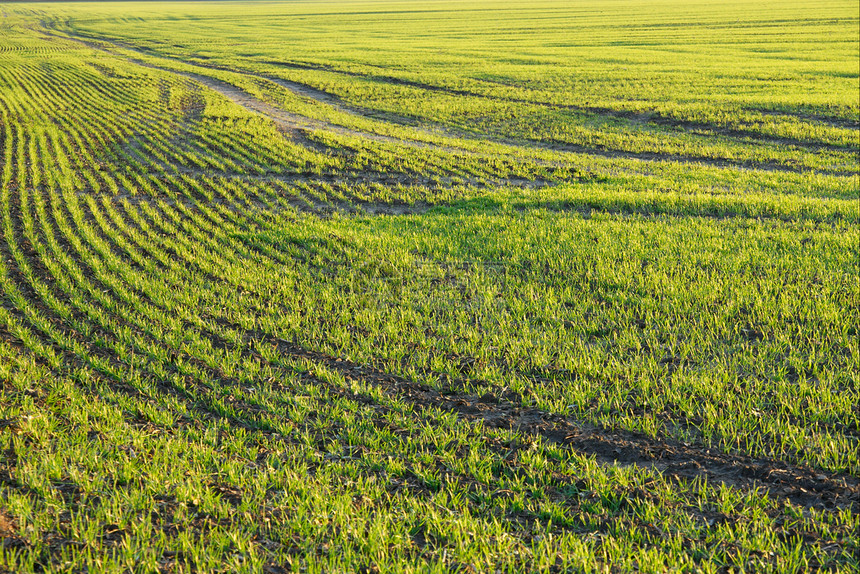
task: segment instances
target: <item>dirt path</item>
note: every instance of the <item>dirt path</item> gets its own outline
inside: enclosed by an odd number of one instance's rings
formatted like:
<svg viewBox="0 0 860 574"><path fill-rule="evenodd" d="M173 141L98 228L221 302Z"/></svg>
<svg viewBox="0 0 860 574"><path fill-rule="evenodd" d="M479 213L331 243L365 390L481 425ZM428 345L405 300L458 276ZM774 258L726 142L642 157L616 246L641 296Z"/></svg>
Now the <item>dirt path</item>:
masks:
<svg viewBox="0 0 860 574"><path fill-rule="evenodd" d="M106 44L145 55L149 55L137 49L101 40L97 42L75 37L46 32L53 37L76 42L97 50L105 52L139 66L188 78L222 95L234 103L248 110L269 118L281 128L290 132L324 131L384 143L444 151L448 153L476 153L466 147L462 148L414 139L407 139L354 129L337 124L293 113L267 103L231 84L203 74L176 70L160 66L135 58L119 55L102 45ZM278 78L274 78L197 64L190 64L180 60L176 60L184 64L224 71L274 83L298 96L329 106L340 112L363 120L370 119L378 119L343 106L336 97L305 85ZM447 134L435 134L428 130L422 130L412 127L416 131L435 137ZM403 119L404 124L409 120Z"/></svg>
<svg viewBox="0 0 860 574"><path fill-rule="evenodd" d="M188 72L181 72L160 67L137 60L129 59L130 62L149 68L173 73L193 80L219 93L238 105L271 119L284 130L305 132L316 130L329 132L384 143L424 148L440 149L450 153L457 152L464 153L462 149L409 139L403 139L371 132L352 129L344 126L292 113L264 102L230 84L205 75ZM299 95L307 97L307 90L299 91L291 87L292 83L265 78ZM324 100L316 100L322 103L329 103ZM338 111L345 111L338 107Z"/></svg>

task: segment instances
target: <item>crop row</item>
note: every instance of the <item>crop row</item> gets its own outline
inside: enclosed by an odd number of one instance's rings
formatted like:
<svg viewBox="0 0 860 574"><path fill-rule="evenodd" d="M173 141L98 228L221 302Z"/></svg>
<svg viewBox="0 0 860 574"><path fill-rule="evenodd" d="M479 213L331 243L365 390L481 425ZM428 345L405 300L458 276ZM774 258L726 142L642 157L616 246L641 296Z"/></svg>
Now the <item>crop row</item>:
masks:
<svg viewBox="0 0 860 574"><path fill-rule="evenodd" d="M0 565L13 571L123 570L273 571L283 569L393 571L666 569L803 571L818 568L856 570L858 402L858 210L850 177L639 161L424 134L331 107L317 112L330 130L287 130L275 120L294 96L244 72L206 69L273 110L271 117L251 111L186 76L152 68L72 41L39 35L29 8L2 8L0 67L0 429L10 434L0 462Z"/></svg>

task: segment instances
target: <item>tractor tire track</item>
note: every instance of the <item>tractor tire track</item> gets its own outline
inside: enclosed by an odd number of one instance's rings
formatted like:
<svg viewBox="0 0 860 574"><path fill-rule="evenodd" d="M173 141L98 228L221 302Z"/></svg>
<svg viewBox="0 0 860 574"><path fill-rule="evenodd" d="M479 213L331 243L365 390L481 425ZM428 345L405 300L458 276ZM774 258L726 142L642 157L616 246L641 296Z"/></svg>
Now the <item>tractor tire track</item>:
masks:
<svg viewBox="0 0 860 574"><path fill-rule="evenodd" d="M477 396L457 391L460 381L446 380L435 373L427 373L428 378L442 381L439 389L376 368L333 357L260 332L248 334L252 339L274 345L281 353L315 362L340 373L348 380L359 380L394 392L419 408L437 408L454 413L463 420L482 423L490 427L519 430L594 458L601 464L633 465L658 470L667 476L682 480L705 479L745 490L763 488L771 495L803 506L856 509L860 500L860 480L855 476L795 465L778 460L725 453L716 448L688 444L665 438L652 438L640 433L605 429L535 408L517 406L523 403L523 397L511 391Z"/></svg>
<svg viewBox="0 0 860 574"><path fill-rule="evenodd" d="M264 102L233 85L204 74L174 70L137 59L116 54L101 44L108 44L145 55L150 55L139 49L101 39L90 41L77 37L62 35L46 32L50 36L65 40L70 40L109 54L125 61L142 67L172 74L190 79L220 94L241 107L271 119L280 127L293 135L299 135L301 139L306 139L308 132L323 131L384 143L444 151L450 153L472 153L468 150L417 140L399 138L355 129L290 112ZM241 75L271 82L282 87L299 96L321 103L327 104L342 112L361 118L368 117L339 106L334 96L301 84L280 79L245 73ZM173 58L156 56L165 59L174 60L183 64L235 73L240 73L226 68L194 64Z"/></svg>
<svg viewBox="0 0 860 574"><path fill-rule="evenodd" d="M103 44L188 65L239 74L276 84L299 96L330 106L340 112L362 119L374 119L409 127L416 132L432 137L445 136L471 142L488 142L523 150L539 150L616 159L700 165L718 168L794 173L811 173L834 176L856 176L856 171L787 165L770 161L736 160L658 152L620 150L601 145L593 147L564 141L543 141L521 139L486 133L478 137L442 126L436 131L415 127L413 119L346 105L337 96L300 83L208 64L194 63L166 56L150 54L138 48L100 38L88 40L69 35L61 35L45 31L50 35L61 39L74 41L140 66L185 77L216 91L241 107L269 118L282 128L306 140L308 133L317 130L384 143L434 150L442 152L486 156L467 147L458 147L434 143L415 138L406 139L354 129L292 113L262 101L231 84L200 73L179 71L115 53ZM656 121L664 121L679 129L705 129L731 136L768 137L752 132L748 134L708 125L658 117ZM467 96L493 98L474 92L448 89L404 80L410 85ZM574 107L570 108L591 113L610 113L615 117L622 118L631 114L605 108ZM773 142L801 147L808 146L809 142L774 138ZM532 101L514 99L513 102L536 104ZM821 144L817 149L831 148ZM841 152L847 149L836 146Z"/></svg>
<svg viewBox="0 0 860 574"><path fill-rule="evenodd" d="M789 145L814 151L823 150L860 152L857 148L843 145L784 136L777 136L742 128L704 122L698 122L670 116L654 111L638 112L607 107L569 104L506 96L444 86L381 74L369 74L339 69L329 66L302 63L267 60L260 63L286 68L325 72L353 77L379 83L404 86L445 94L536 106L557 110L567 110L615 119L620 119L639 125L651 123L659 126L682 130L687 132L704 131L735 138L749 138L758 143ZM751 109L765 115L781 115L785 117L795 117L835 127L860 130L860 123L831 117L774 112L761 109ZM295 82L284 82L296 91L304 90L309 96L344 105L336 96Z"/></svg>

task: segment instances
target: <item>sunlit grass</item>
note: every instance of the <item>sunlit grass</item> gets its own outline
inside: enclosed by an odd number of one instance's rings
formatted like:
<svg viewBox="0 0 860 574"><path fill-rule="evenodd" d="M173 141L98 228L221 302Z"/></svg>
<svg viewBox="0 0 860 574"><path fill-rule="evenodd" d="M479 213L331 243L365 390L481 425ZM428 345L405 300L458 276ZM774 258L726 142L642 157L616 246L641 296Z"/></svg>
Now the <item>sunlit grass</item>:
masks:
<svg viewBox="0 0 860 574"><path fill-rule="evenodd" d="M186 3L0 5L0 567L11 571L352 572L857 571L860 275L856 3L727 5L692 1L683 3L414 4L345 2L198 5ZM288 124L285 113L305 119L307 128Z"/></svg>

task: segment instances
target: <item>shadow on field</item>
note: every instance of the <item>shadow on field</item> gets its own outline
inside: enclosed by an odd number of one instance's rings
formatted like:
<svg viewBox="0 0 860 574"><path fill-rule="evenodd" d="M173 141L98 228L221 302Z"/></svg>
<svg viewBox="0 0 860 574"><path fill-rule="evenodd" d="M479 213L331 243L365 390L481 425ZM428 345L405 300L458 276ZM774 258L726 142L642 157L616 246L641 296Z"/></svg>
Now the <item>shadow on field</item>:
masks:
<svg viewBox="0 0 860 574"><path fill-rule="evenodd" d="M806 221L820 223L857 223L858 213L849 202L833 203L826 206L812 203L788 210L782 210L777 206L764 203L754 203L747 200L735 200L730 197L720 201L703 201L694 196L688 198L676 197L669 201L656 197L644 196L625 198L616 196L549 199L523 199L515 197L509 199L486 196L455 201L448 204L430 207L425 210L428 214L455 215L459 214L480 215L499 213L544 211L579 215L586 218L596 214L651 217L689 217L713 219L766 219L788 222Z"/></svg>

